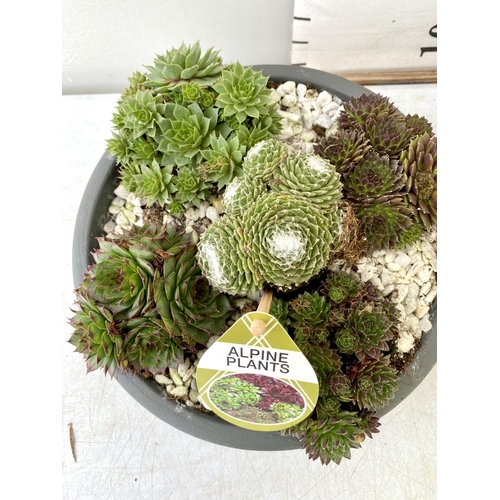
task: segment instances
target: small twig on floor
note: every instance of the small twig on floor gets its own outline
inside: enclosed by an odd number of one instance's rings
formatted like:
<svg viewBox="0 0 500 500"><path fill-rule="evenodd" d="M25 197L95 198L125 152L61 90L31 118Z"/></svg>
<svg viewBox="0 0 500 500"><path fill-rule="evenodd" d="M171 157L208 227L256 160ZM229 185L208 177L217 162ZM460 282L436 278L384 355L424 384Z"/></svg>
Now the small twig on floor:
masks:
<svg viewBox="0 0 500 500"><path fill-rule="evenodd" d="M69 430L70 444L73 457L76 463L76 458L74 442L74 435L72 422L68 424Z"/></svg>

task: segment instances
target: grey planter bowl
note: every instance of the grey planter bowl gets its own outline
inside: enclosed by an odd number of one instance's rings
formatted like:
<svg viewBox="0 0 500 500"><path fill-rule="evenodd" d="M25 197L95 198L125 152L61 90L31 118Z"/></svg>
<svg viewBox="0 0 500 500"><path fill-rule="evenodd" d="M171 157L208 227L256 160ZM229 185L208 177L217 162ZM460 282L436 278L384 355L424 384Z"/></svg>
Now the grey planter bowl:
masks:
<svg viewBox="0 0 500 500"><path fill-rule="evenodd" d="M220 445L241 449L265 451L291 450L301 448L299 440L292 436L283 436L276 432L257 432L237 427L219 418L218 416L180 405L175 401L166 399L155 381L119 371L115 376L119 384L138 402L156 416L170 425L192 436ZM96 238L102 235L102 226L106 221L109 204L114 197L113 191L116 187L116 161L104 153L92 174L84 193L76 219L73 242L73 274L74 286L78 287L88 266L94 263L91 254L98 246ZM352 96L357 97L364 93L372 93L368 89L343 78L313 69L283 65L262 65L253 67L257 70L262 70L264 75L270 75L270 79L277 82L292 81L312 84L319 90L326 90L347 101ZM406 373L401 377L395 398L385 407L376 412L379 417L388 413L409 395L425 377L436 363L437 357L437 304L435 300L431 307L430 313L433 329L422 336L420 349Z"/></svg>

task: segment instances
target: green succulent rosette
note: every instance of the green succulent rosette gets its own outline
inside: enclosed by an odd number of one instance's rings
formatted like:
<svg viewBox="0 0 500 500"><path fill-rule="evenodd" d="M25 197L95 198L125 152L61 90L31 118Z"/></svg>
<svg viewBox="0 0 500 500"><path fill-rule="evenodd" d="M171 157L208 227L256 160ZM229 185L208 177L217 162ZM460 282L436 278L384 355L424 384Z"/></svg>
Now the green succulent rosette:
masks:
<svg viewBox="0 0 500 500"><path fill-rule="evenodd" d="M226 216L217 220L207 228L200 238L197 257L200 268L214 289L233 295L249 295L261 289L264 281L255 273L255 266L247 250L240 219Z"/></svg>
<svg viewBox="0 0 500 500"><path fill-rule="evenodd" d="M225 320L233 310L227 297L211 288L206 278L201 274L201 270L196 261L196 248L187 246L182 253L174 257L166 255L161 272L157 270L155 274L154 287L154 297L158 312L170 336L178 337L188 344L193 346L197 343L206 345L210 336L225 331Z"/></svg>
<svg viewBox="0 0 500 500"><path fill-rule="evenodd" d="M234 135L226 140L223 136L211 137L210 148L202 151L202 156L205 161L200 165L200 169L203 173L206 180L213 183L217 183L217 187L219 190L228 184L236 177L242 175L242 169L241 165L246 151L246 146L240 144L237 135Z"/></svg>
<svg viewBox="0 0 500 500"><path fill-rule="evenodd" d="M347 328L352 332L357 339L358 343L358 348L354 351L359 360L364 360L367 356L373 359L378 359L382 357L383 351L389 351L389 346L387 342L393 338L393 334L390 328L392 323L383 308L372 303L368 302L361 302L349 316L346 323ZM337 345L341 351L341 347L337 341Z"/></svg>
<svg viewBox="0 0 500 500"><path fill-rule="evenodd" d="M407 150L402 153L400 159L403 169L406 182L405 187L405 198L411 211L416 218L426 230L431 230L437 223L437 137L426 133L412 140Z"/></svg>
<svg viewBox="0 0 500 500"><path fill-rule="evenodd" d="M172 194L178 191L173 182L172 165L162 168L154 159L151 166L139 165L137 174L133 175L134 191L136 196L146 199L146 205L151 206L157 202L161 207L172 200ZM130 187L131 182L124 182L124 188Z"/></svg>
<svg viewBox="0 0 500 500"><path fill-rule="evenodd" d="M248 152L243 162L243 169L245 177L266 181L274 179L276 171L280 164L285 160L289 153L287 146L273 138L270 138L259 142L252 147Z"/></svg>
<svg viewBox="0 0 500 500"><path fill-rule="evenodd" d="M320 327L326 325L328 313L331 306L327 301L325 296L320 296L318 292L316 291L312 293L306 292L299 294L297 298L289 302L289 314L293 321L292 326L299 325L303 323L307 323L314 327Z"/></svg>
<svg viewBox="0 0 500 500"><path fill-rule="evenodd" d="M379 154L374 151L368 153L355 165L347 169L343 175L344 188L349 198L362 203L369 203L383 196L397 196L405 183L403 176L403 166L398 162L394 160L390 160L388 156Z"/></svg>
<svg viewBox="0 0 500 500"><path fill-rule="evenodd" d="M404 234L414 225L410 217L411 211L401 197L394 197L387 200L376 201L370 204L361 204L355 207L356 216L360 222L360 227L366 239L367 246L373 250L383 248L394 248L399 244Z"/></svg>
<svg viewBox="0 0 500 500"><path fill-rule="evenodd" d="M225 212L228 216L241 217L252 203L267 192L266 184L259 180L246 175L247 176L235 178L226 188L222 197L222 201Z"/></svg>
<svg viewBox="0 0 500 500"><path fill-rule="evenodd" d="M77 293L78 309L70 320L70 324L74 329L69 341L75 347L75 351L84 355L88 372L101 368L104 372L112 377L118 368L123 369L127 366L124 347L125 342L123 333L116 327L112 312L97 303L84 291Z"/></svg>
<svg viewBox="0 0 500 500"><path fill-rule="evenodd" d="M210 186L205 183L202 172L190 164L180 167L177 171L177 175L173 178L173 182L175 189L175 199L182 203L192 203L196 206L200 205L202 201L206 199L209 194Z"/></svg>
<svg viewBox="0 0 500 500"><path fill-rule="evenodd" d="M154 375L164 372L172 361L182 361L184 357L184 349L189 346L184 344L181 340L175 337L171 337L164 325L160 316L155 312L151 312L141 317L132 319L126 323L123 328L127 330L126 337L126 349L129 369L136 372L145 371Z"/></svg>
<svg viewBox="0 0 500 500"><path fill-rule="evenodd" d="M360 431L360 419L355 411L339 411L338 413L327 418L315 419L309 417L298 424L282 431L285 434L290 434L295 436L303 442L303 447L311 460L315 460L319 459L324 466L332 462L339 464L343 458L351 458L351 448L359 448L360 445L356 438Z"/></svg>
<svg viewBox="0 0 500 500"><path fill-rule="evenodd" d="M269 97L272 91L266 87L268 78L262 75L262 71L257 72L250 67L244 67L237 61L227 69L222 71L221 78L212 87L218 94L215 105L220 108L225 119L230 118L234 116L239 123L243 123L249 117L253 119L259 119L262 115L266 115L269 113L268 109Z"/></svg>
<svg viewBox="0 0 500 500"><path fill-rule="evenodd" d="M358 371L354 380L354 393L355 399L359 407L363 409L374 410L381 408L387 404L394 398L398 385L398 380L397 371L390 366L390 357L386 356L378 360L362 366Z"/></svg>
<svg viewBox="0 0 500 500"><path fill-rule="evenodd" d="M117 242L98 238L99 248L93 255L95 262L85 274L79 290L84 292L98 304L107 308L113 315L115 320L129 319L146 312L152 307L152 282L154 274L153 260L155 256L149 251L147 257L142 249L136 246L125 248Z"/></svg>
<svg viewBox="0 0 500 500"><path fill-rule="evenodd" d="M145 134L154 139L159 131L159 124L163 119L166 105L160 95L154 95L150 90L142 91L138 90L134 96L125 96L120 100L117 111L114 115L113 122L116 126L118 130L122 129L128 131L131 139L135 139Z"/></svg>
<svg viewBox="0 0 500 500"><path fill-rule="evenodd" d="M326 267L332 246L337 236L331 232L331 222L318 209L309 202L292 197L270 193L257 199L242 217L242 221L246 244L255 264L255 274L266 283L279 289L292 289L308 281Z"/></svg>
<svg viewBox="0 0 500 500"><path fill-rule="evenodd" d="M342 184L340 180L340 175L330 163L316 155L301 153L289 154L285 161L280 162L279 167L275 173L271 185L274 192L306 200L325 213L329 213L337 208L339 201L342 197Z"/></svg>
<svg viewBox="0 0 500 500"><path fill-rule="evenodd" d="M214 51L213 47L209 49L202 55L201 47L198 40L193 46L182 43L179 48L172 48L163 55L157 55L153 62L153 66L145 66L149 71L144 82L142 84L147 87L154 88L156 92L162 93L190 82L205 86L210 85L219 78L222 70L225 67L222 62L222 58L218 55L220 51Z"/></svg>
<svg viewBox="0 0 500 500"><path fill-rule="evenodd" d="M193 163L199 164L202 159L201 151L208 148L218 120L218 112L216 108L208 108L204 110L195 102L185 107L175 103L166 103L165 118L160 121L161 134L158 141L159 151L163 153L162 164L170 164L181 166Z"/></svg>

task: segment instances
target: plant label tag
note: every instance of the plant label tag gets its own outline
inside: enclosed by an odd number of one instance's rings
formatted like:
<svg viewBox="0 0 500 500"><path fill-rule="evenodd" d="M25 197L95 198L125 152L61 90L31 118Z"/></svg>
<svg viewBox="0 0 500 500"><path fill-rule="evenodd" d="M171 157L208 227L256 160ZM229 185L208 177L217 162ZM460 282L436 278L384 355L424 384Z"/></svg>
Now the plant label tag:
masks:
<svg viewBox="0 0 500 500"><path fill-rule="evenodd" d="M202 399L206 406L223 419L235 425L257 431L277 431L293 426L307 417L313 410L318 399L319 385L314 369L277 319L268 313L256 311L244 315L221 336L202 356L197 367L196 378L198 389ZM262 327L256 334L255 325Z"/></svg>

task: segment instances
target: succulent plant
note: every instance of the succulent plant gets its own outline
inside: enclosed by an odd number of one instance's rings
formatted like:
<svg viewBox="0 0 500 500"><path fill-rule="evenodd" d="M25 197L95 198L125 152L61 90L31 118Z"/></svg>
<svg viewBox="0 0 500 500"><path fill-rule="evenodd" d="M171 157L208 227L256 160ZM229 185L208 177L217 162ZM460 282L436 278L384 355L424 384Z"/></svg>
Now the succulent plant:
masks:
<svg viewBox="0 0 500 500"><path fill-rule="evenodd" d="M366 153L372 149L372 147L362 131L355 129L351 130L339 129L335 134L328 137L324 137L319 139L318 143L314 145L314 153L329 161L335 168L338 173L343 173L349 165L354 164L361 160Z"/></svg>
<svg viewBox="0 0 500 500"><path fill-rule="evenodd" d="M398 386L397 377L397 371L389 365L391 358L387 355L380 359L364 365L357 371L356 376L353 382L355 400L361 409L375 410L381 408L387 404L393 399Z"/></svg>
<svg viewBox="0 0 500 500"><path fill-rule="evenodd" d="M197 103L193 103L185 107L175 103L166 103L165 118L160 121L161 135L159 139L159 151L164 154L162 164L170 164L181 166L193 163L199 164L202 159L201 151L208 147L218 120L218 113L216 108L208 108L204 110Z"/></svg>
<svg viewBox="0 0 500 500"><path fill-rule="evenodd" d="M284 300L280 299L275 296L273 297L270 308L269 313L277 319L284 328L286 328L290 325L291 321L288 315L288 302Z"/></svg>
<svg viewBox="0 0 500 500"><path fill-rule="evenodd" d="M353 400L354 396L353 388L351 380L343 373L339 370L331 373L327 381L330 393L336 397L342 402L350 402Z"/></svg>
<svg viewBox="0 0 500 500"><path fill-rule="evenodd" d="M253 272L255 267L250 257L246 251L246 247L240 219L226 216L217 220L208 227L202 235L198 244L198 250L197 259L203 274L208 280L214 289L233 295L249 295L262 288L263 280Z"/></svg>
<svg viewBox="0 0 500 500"><path fill-rule="evenodd" d="M210 85L220 77L222 69L225 67L222 62L222 58L218 55L220 51L214 51L213 47L209 49L202 55L201 48L198 40L193 46L187 46L183 42L179 48L173 48L162 55L157 55L153 62L154 66L144 66L150 71L147 75L147 80L142 84L148 87L153 88L159 93L163 93L170 89L192 82L201 85Z"/></svg>
<svg viewBox="0 0 500 500"><path fill-rule="evenodd" d="M243 167L244 173L247 178L252 178L258 180L262 180L266 182L274 179L276 170L289 154L287 146L273 138L269 138L254 145L248 152L243 161Z"/></svg>
<svg viewBox="0 0 500 500"><path fill-rule="evenodd" d="M323 465L327 465L332 461L338 465L344 457L350 459L351 455L350 448L359 448L360 444L356 441L356 437L360 432L359 425L360 419L355 411L341 411L336 414L322 419L315 420L310 417L289 428L282 431L285 434L290 434L295 436L300 439L307 454L310 459L315 460L319 458Z"/></svg>
<svg viewBox="0 0 500 500"><path fill-rule="evenodd" d="M306 282L326 267L331 248L337 235L331 232L331 222L315 207L306 201L289 196L276 195L271 193L256 200L243 215L242 220L248 252L255 263L256 274L265 282L279 289L289 289Z"/></svg>
<svg viewBox="0 0 500 500"><path fill-rule="evenodd" d="M152 287L154 272L153 262L154 256L152 252L145 253L142 248L134 245L126 247L115 241L110 241L98 237L99 248L93 255L95 262L87 271L78 289L80 293L84 292L87 296L91 298L99 305L104 307L112 313L115 321L132 318L148 311L153 306Z"/></svg>
<svg viewBox="0 0 500 500"><path fill-rule="evenodd" d="M154 311L148 313L141 317L130 320L122 327L127 331L126 336L126 351L129 369L136 372L144 371L155 375L164 371L172 361L177 361L181 362L184 358L184 351L189 347L175 337L171 337L162 321L160 316Z"/></svg>
<svg viewBox="0 0 500 500"><path fill-rule="evenodd" d="M374 202L370 204L359 204L356 208L356 216L360 223L360 228L366 240L366 245L373 250L383 248L391 248L398 245L406 232L412 227L413 223L410 217L411 211L401 197L394 197L382 202Z"/></svg>
<svg viewBox="0 0 500 500"><path fill-rule="evenodd" d="M112 313L105 306L99 305L84 291L79 291L77 297L78 309L70 320L70 324L74 329L69 341L75 347L75 351L84 355L88 372L102 368L105 374L109 374L112 378L117 369L124 369L127 365L124 348L125 341L123 332L117 327Z"/></svg>
<svg viewBox="0 0 500 500"><path fill-rule="evenodd" d="M234 179L242 174L242 169L241 164L246 150L246 146L240 144L237 135L233 135L228 141L223 136L215 137L211 137L210 148L202 151L202 155L205 161L200 165L200 169L203 173L206 180L213 183L217 183L217 188L220 190Z"/></svg>
<svg viewBox="0 0 500 500"><path fill-rule="evenodd" d="M381 432L378 429L380 426L379 418L377 417L375 412L364 409L358 412L358 417L359 416L361 420L359 423L360 430L367 436L372 439L372 434Z"/></svg>
<svg viewBox="0 0 500 500"><path fill-rule="evenodd" d="M379 122L383 122L389 118L399 116L399 111L389 99L379 94L365 94L358 97L352 97L348 102L344 102L343 107L337 120L338 126L342 129L358 128L364 131L364 126L370 118Z"/></svg>
<svg viewBox="0 0 500 500"><path fill-rule="evenodd" d="M324 283L324 289L325 293L334 304L341 304L342 302L349 301L353 299L360 294L362 287L362 283L356 275L341 271L328 273Z"/></svg>
<svg viewBox="0 0 500 500"><path fill-rule="evenodd" d="M347 169L343 175L344 187L348 197L360 203L370 203L378 198L385 197L386 200L389 197L398 195L405 182L403 178L403 166L396 160L390 160L388 156L383 156L373 151L366 154L357 164L352 167Z"/></svg>
<svg viewBox="0 0 500 500"><path fill-rule="evenodd" d="M197 207L209 195L209 186L204 182L203 175L198 169L190 165L181 166L177 171L177 175L173 180L175 188L175 198L182 203L192 203Z"/></svg>
<svg viewBox="0 0 500 500"><path fill-rule="evenodd" d="M201 270L196 261L196 247L186 247L181 254L171 257L166 253L161 271L156 269L154 284L154 297L158 312L170 336L182 338L186 343L193 345L197 343L206 344L211 334L222 333L225 328L225 319L232 313L233 309L227 297L217 292L209 286L207 279L201 274Z"/></svg>
<svg viewBox="0 0 500 500"><path fill-rule="evenodd" d="M147 90L144 84L147 79L146 74L138 71L134 71L132 75L128 77L129 85L124 91L121 96L121 98L128 96L135 96L138 91L143 91Z"/></svg>
<svg viewBox="0 0 500 500"><path fill-rule="evenodd" d="M302 283L306 282L326 267L331 247L335 242L337 235L332 229L332 223L317 209L306 201L289 197L268 193L259 197L251 204L239 220L228 215L214 222L200 238L199 247L199 259L204 273L214 287L228 293L246 294L266 283L280 290L291 289Z"/></svg>
<svg viewBox="0 0 500 500"><path fill-rule="evenodd" d="M289 155L286 159L280 163L278 169L274 174L271 186L274 192L306 200L325 213L336 210L342 195L342 185L340 181L340 176L329 162L313 154L298 153Z"/></svg>
<svg viewBox="0 0 500 500"><path fill-rule="evenodd" d="M151 166L143 165L139 165L139 173L133 175L134 189L136 196L146 199L146 205L151 207L154 203L158 203L162 206L172 200L172 194L177 190L173 181L172 166L165 167L161 168L157 162L153 160ZM129 183L125 181L124 188L130 187Z"/></svg>
<svg viewBox="0 0 500 500"><path fill-rule="evenodd" d="M317 291L312 293L306 292L299 294L297 298L289 302L289 314L292 319L292 325L307 323L311 325L312 327L325 326L327 321L327 316L331 305L326 301L326 297L322 296L321 297Z"/></svg>
<svg viewBox="0 0 500 500"><path fill-rule="evenodd" d="M243 123L248 117L258 120L263 115L269 114L268 106L271 90L266 88L268 77L262 76L262 71L255 71L250 67L243 67L238 61L222 72L221 77L213 86L218 95L215 105L221 108L223 117L227 119L234 116L239 123Z"/></svg>
<svg viewBox="0 0 500 500"><path fill-rule="evenodd" d="M350 329L344 329L338 330L335 334L335 343L337 347L339 352L345 354L353 354L357 352L360 348L360 341L359 336L354 330Z"/></svg>
<svg viewBox="0 0 500 500"><path fill-rule="evenodd" d="M257 198L267 192L266 184L255 178L246 175L243 177L236 177L226 188L222 197L222 201L226 214L235 217L240 217Z"/></svg>
<svg viewBox="0 0 500 500"><path fill-rule="evenodd" d="M405 189L407 193L405 197L412 212L425 228L429 230L437 224L437 137L425 133L411 141L410 145L407 150L402 153L400 158L406 178L406 184Z"/></svg>
<svg viewBox="0 0 500 500"><path fill-rule="evenodd" d="M319 392L320 396L332 395L329 385L329 378L336 374L341 373L342 361L336 349L332 349L320 344L313 339L300 339L294 338L295 342L306 357L313 367L317 376L319 384Z"/></svg>
<svg viewBox="0 0 500 500"><path fill-rule="evenodd" d="M193 82L189 82L181 86L181 94L185 101L189 103L197 103L200 101L202 94L202 88L197 84Z"/></svg>
<svg viewBox="0 0 500 500"><path fill-rule="evenodd" d="M364 125L364 131L366 136L375 150L381 154L395 157L401 153L409 144L412 134L412 129L408 128L405 121L402 117L392 117L382 120L369 117Z"/></svg>
<svg viewBox="0 0 500 500"><path fill-rule="evenodd" d="M113 121L118 130L123 129L129 131L131 139L135 139L143 135L155 138L160 129L159 124L163 119L166 105L160 95L154 95L149 89L143 92L138 90L135 95L123 97L114 116Z"/></svg>
<svg viewBox="0 0 500 500"><path fill-rule="evenodd" d="M340 352L348 352L343 350L344 346L348 348L352 345L358 344L357 348L354 352L360 361L364 360L368 356L374 359L378 359L382 357L384 351L388 351L389 347L387 341L391 340L393 336L390 319L386 315L384 309L369 302L361 302L350 315L347 320L346 325L347 329L351 331L351 335L339 333L335 335L337 345ZM340 344L337 342L340 339Z"/></svg>
<svg viewBox="0 0 500 500"><path fill-rule="evenodd" d="M405 118L405 123L407 128L411 130L411 137L412 139L417 136L422 135L426 133L432 135L433 130L432 126L428 120L424 117L415 114L413 115L408 114Z"/></svg>
<svg viewBox="0 0 500 500"><path fill-rule="evenodd" d="M337 397L331 396L319 397L316 406L316 414L318 419L323 419L327 418L332 415L339 413L341 409L341 403Z"/></svg>

